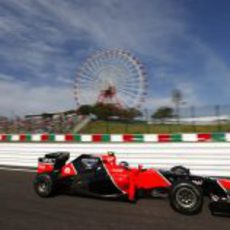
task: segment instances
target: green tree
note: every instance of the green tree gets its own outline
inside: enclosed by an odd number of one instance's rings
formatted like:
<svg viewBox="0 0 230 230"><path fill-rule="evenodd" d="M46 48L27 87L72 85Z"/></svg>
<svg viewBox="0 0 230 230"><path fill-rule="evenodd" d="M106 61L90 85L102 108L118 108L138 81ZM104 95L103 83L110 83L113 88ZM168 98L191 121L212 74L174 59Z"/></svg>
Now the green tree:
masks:
<svg viewBox="0 0 230 230"><path fill-rule="evenodd" d="M118 108L112 104L108 104L98 103L97 104L93 106L92 113L96 115L98 119L99 119L105 120L112 116L116 116L119 112L118 113Z"/></svg>
<svg viewBox="0 0 230 230"><path fill-rule="evenodd" d="M138 110L134 108L130 108L128 109L123 109L122 108L120 117L123 119L130 120L132 120L136 117L138 117L142 116L142 115L141 111Z"/></svg>
<svg viewBox="0 0 230 230"><path fill-rule="evenodd" d="M122 108L117 106L113 104L109 104L97 103L97 104L90 106L92 105L83 105L77 110L78 114L85 115L93 114L97 116L97 118L102 120L106 120L112 117L117 117L121 119L129 120L133 120L135 117L142 116L142 113L138 110L134 108Z"/></svg>
<svg viewBox="0 0 230 230"><path fill-rule="evenodd" d="M77 111L78 114L83 115L88 115L92 113L93 111L93 106L89 105L83 105L79 107Z"/></svg>
<svg viewBox="0 0 230 230"><path fill-rule="evenodd" d="M153 113L152 118L157 119L163 120L167 118L172 118L173 116L174 111L173 110L171 107L161 107L159 108L158 108L154 114Z"/></svg>

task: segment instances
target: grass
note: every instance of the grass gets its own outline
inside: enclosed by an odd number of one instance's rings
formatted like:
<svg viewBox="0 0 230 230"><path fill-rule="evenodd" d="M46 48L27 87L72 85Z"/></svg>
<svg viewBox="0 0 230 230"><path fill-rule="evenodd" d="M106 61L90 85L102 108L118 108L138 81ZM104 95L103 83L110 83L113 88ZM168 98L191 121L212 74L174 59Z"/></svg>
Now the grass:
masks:
<svg viewBox="0 0 230 230"><path fill-rule="evenodd" d="M230 130L230 124L226 124L204 125L186 125L182 124L180 125L172 124L173 125L166 124L148 124L143 122L127 123L116 121L92 121L85 127L79 132L82 133L189 133L193 132L197 133L204 132L229 132Z"/></svg>

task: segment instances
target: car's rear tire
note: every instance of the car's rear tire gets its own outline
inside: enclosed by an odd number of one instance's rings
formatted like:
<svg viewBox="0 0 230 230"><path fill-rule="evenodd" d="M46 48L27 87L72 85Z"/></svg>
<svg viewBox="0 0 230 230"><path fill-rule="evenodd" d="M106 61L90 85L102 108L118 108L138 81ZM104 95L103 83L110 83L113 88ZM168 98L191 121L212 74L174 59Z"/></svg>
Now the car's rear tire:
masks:
<svg viewBox="0 0 230 230"><path fill-rule="evenodd" d="M34 187L35 191L39 196L44 198L52 196L54 192L54 181L50 174L42 174L41 175L37 175L34 182Z"/></svg>
<svg viewBox="0 0 230 230"><path fill-rule="evenodd" d="M202 192L200 188L194 184L188 181L182 181L184 182L179 182L174 185L173 186L170 192L169 199L170 197L170 204L173 209L178 212L187 215L194 215L200 213L202 209L203 205L203 196Z"/></svg>

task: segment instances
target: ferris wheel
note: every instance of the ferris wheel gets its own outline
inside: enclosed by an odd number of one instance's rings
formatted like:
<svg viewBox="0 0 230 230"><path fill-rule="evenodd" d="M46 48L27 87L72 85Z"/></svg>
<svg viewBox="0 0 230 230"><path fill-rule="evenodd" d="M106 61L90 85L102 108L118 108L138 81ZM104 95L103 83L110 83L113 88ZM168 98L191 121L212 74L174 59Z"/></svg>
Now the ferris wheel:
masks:
<svg viewBox="0 0 230 230"><path fill-rule="evenodd" d="M114 104L123 108L135 108L140 107L146 95L146 74L143 66L138 59L128 52L120 49L112 49L110 50L105 50L96 52L85 61L78 71L75 83L74 92L77 106L89 104L103 103L106 104Z"/></svg>

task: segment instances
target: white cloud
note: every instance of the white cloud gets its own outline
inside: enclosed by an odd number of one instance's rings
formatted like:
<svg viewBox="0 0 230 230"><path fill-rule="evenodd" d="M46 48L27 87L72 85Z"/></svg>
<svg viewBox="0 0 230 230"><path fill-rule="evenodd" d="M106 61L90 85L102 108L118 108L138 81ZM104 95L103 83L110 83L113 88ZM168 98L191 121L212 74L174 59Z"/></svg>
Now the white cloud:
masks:
<svg viewBox="0 0 230 230"><path fill-rule="evenodd" d="M148 100L144 103L144 107L147 109L154 110L160 107L168 106L172 106L172 101L170 97L171 96L167 96L163 97L152 97L148 98Z"/></svg>
<svg viewBox="0 0 230 230"><path fill-rule="evenodd" d="M173 61L173 55L168 51L170 40L179 38L185 33L186 25L182 20L181 6L172 2L167 0L161 1L157 0L153 1L145 1L144 3L141 1L108 1L85 1L78 1L77 4L73 4L73 2L59 1L59 4L53 5L58 1L45 1L41 0L37 2L42 9L44 14L49 16L56 21L55 27L63 32L67 32L69 36L84 36L92 42L101 47L121 47L150 55L154 58L161 59L165 61Z"/></svg>
<svg viewBox="0 0 230 230"><path fill-rule="evenodd" d="M179 89L181 91L182 95L182 106L188 107L189 106L200 106L204 104L203 100L200 97L199 99L198 93L196 87L197 86L193 84L195 83L189 82L181 82L176 85L175 89Z"/></svg>
<svg viewBox="0 0 230 230"><path fill-rule="evenodd" d="M0 82L3 81L13 81L14 79L14 77L6 74L0 73Z"/></svg>
<svg viewBox="0 0 230 230"><path fill-rule="evenodd" d="M59 75L59 77L58 75L56 79L58 79L56 80L63 84L65 84L72 85L72 87L74 83L73 79L70 78L66 76Z"/></svg>
<svg viewBox="0 0 230 230"><path fill-rule="evenodd" d="M204 101L200 98L198 96L197 90L195 85L191 82L177 82L179 83L175 84L173 89L177 89L181 91L182 95L182 98L181 107L202 106L204 105ZM156 94L150 95L146 101L145 102L143 107L152 110L154 110L160 107L165 106L173 107L175 106L173 102L172 101L172 91L170 91L166 94Z"/></svg>
<svg viewBox="0 0 230 230"><path fill-rule="evenodd" d="M69 106L74 107L71 85L77 68L84 61L86 56L98 48L111 48L116 47L130 50L146 63L149 74L149 84L151 89L146 104L150 106L159 105L170 103L170 91L174 88L183 89L187 104L201 104L207 102L212 94L208 90L215 92L221 91L218 96L229 96L230 69L223 59L209 47L206 43L190 32L190 25L187 19L187 9L177 1L165 0L123 0L83 0L73 1L51 0L9 0L5 3L10 8L17 11L17 14L8 12L0 15L0 40L0 63L7 63L6 69L18 74L0 75L0 105L1 111L8 113L13 110L23 114L30 112L42 112L46 109L62 110ZM35 87L34 78L42 82L41 86ZM160 93L162 87L168 94Z"/></svg>
<svg viewBox="0 0 230 230"><path fill-rule="evenodd" d="M12 16L7 18L7 25L4 27L11 28L11 32L15 32L16 37L21 40L21 46L11 48L10 53L17 54L17 49L22 56L22 59L30 65L32 61L40 65L41 62L45 63L50 57L54 51L57 52L64 43L71 39L80 42L84 41L95 45L102 48L111 47L119 47L132 50L138 53L142 53L150 56L158 61L171 62L175 61L174 56L170 51L169 47L171 40L181 36L186 32L185 24L181 18L181 7L172 3L168 0L161 1L157 0L153 1L146 1L144 5L142 1L108 1L56 1L49 0L47 1L39 0L35 1L24 1L8 0L10 5L23 13L23 17L19 18L20 24L18 18Z"/></svg>
<svg viewBox="0 0 230 230"><path fill-rule="evenodd" d="M71 88L63 86L64 87L41 86L35 87L37 86L32 86L25 82L19 82L12 84L12 81L0 80L0 106L1 110L0 115L5 115L10 116L15 115L38 114L45 112L54 112L68 110L76 107L73 97L73 93Z"/></svg>

